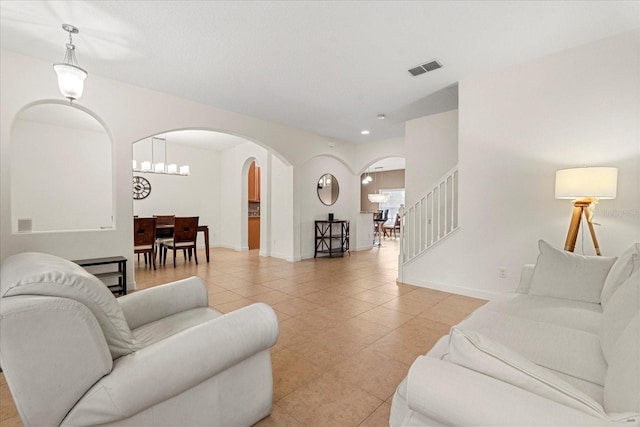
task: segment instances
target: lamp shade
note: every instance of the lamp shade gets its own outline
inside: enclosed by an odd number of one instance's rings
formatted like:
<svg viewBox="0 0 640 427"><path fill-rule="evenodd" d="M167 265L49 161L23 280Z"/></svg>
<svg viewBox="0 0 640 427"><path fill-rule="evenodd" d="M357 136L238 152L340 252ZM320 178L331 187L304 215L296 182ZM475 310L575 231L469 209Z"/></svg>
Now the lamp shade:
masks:
<svg viewBox="0 0 640 427"><path fill-rule="evenodd" d="M617 192L617 168L613 167L584 167L580 168L563 169L556 172L555 189L555 198L560 199L571 199L591 197L591 198L610 199L615 199Z"/></svg>
<svg viewBox="0 0 640 427"><path fill-rule="evenodd" d="M84 81L88 75L86 71L74 65L63 63L54 64L54 69L57 74L59 88L62 94L71 101L78 99L82 96Z"/></svg>

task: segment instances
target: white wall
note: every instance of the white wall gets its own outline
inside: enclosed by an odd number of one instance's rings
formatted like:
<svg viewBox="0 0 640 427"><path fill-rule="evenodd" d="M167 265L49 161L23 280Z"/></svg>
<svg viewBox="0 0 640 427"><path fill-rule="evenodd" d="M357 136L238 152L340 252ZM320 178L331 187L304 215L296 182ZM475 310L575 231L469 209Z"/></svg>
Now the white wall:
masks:
<svg viewBox="0 0 640 427"><path fill-rule="evenodd" d="M300 185L300 216L301 220L300 235L301 258L313 258L315 246L315 220L328 220L328 213L334 213L334 219L350 220L350 235L357 235L357 213L359 209L359 177L354 175L344 163L332 157L326 156L319 156L311 159L303 165L297 178ZM339 185L339 194L335 203L330 206L324 205L320 200L317 193L317 186L319 178L326 173L330 173L336 178Z"/></svg>
<svg viewBox="0 0 640 427"><path fill-rule="evenodd" d="M133 214L143 217L149 217L155 215L199 216L199 224L209 226L210 246L220 246L221 214L221 193L220 152L168 143L168 160L179 165L189 164L190 168L190 176L177 176L135 172L134 174L145 178L151 183L151 193L147 198L133 201ZM142 161L151 160L150 138L133 144L133 158L139 166ZM204 247L204 239L199 235L198 246ZM156 152L156 161L164 160L164 152L159 159Z"/></svg>
<svg viewBox="0 0 640 427"><path fill-rule="evenodd" d="M636 31L545 57L460 83L459 133L460 215L461 230L405 268L403 281L483 296L512 290L516 287L522 263L534 263L537 255L537 239L544 239L556 247L563 247L572 209L570 201L554 199L554 179L556 169L586 165L619 167L618 196L615 200L600 201L594 221L602 224L596 231L604 255L617 255L635 241L640 241L640 138L638 125L640 116L640 34ZM594 254L588 231L584 238L585 253ZM407 160L422 155L427 161L425 152L407 149ZM498 278L499 267L507 268L507 279ZM577 253L581 246L579 237Z"/></svg>
<svg viewBox="0 0 640 427"><path fill-rule="evenodd" d="M11 232L11 126L19 111L30 104L62 99L50 63L2 50L0 65L0 124L0 259L25 251L41 251L72 259L116 255L128 256L128 280L133 281L133 204L131 188L132 143L154 135L180 129L201 129L227 132L259 143L270 150L287 167L299 168L309 159L319 155L331 155L342 159L347 164L355 163L356 149L353 145L292 128L104 78L91 72L86 84L84 96L76 103L97 117L104 125L112 141L114 200L114 228L110 230L17 234ZM290 201L280 205L292 210L279 218L281 228L289 221L290 231L278 234L290 241L282 242L276 237L279 253L285 253L287 259L299 259L301 218L299 212L299 187L292 182L295 173L280 171L285 182L283 188L292 188ZM237 194L225 193L222 185L220 203L225 210L228 202L237 199ZM243 238L221 237L219 242L239 247ZM229 230L238 231L238 225L233 223ZM307 212L312 217L317 212Z"/></svg>
<svg viewBox="0 0 640 427"><path fill-rule="evenodd" d="M359 174L364 173L367 168L379 160L392 157L405 157L405 137L397 137L379 141L362 144L358 144L355 149L356 151L356 168L353 170Z"/></svg>
<svg viewBox="0 0 640 427"><path fill-rule="evenodd" d="M434 185L447 172L458 163L458 111L454 110L408 121L405 127L405 149L407 153L405 175L405 201L407 206L413 203Z"/></svg>
<svg viewBox="0 0 640 427"><path fill-rule="evenodd" d="M47 123L18 119L13 123L11 154L16 166L12 168L12 202L11 206L13 229L17 233L19 219L31 219L33 232L63 230L81 230L111 228L113 223L111 157L111 143L105 132L54 125ZM86 114L79 111L73 111L74 114ZM71 109L65 106L59 108Z"/></svg>
<svg viewBox="0 0 640 427"><path fill-rule="evenodd" d="M223 179L222 188L222 202L223 207L222 218L224 226L221 232L222 246L236 250L248 250L248 233L247 229L248 213L248 183L247 176L250 163L255 159L256 163L260 168L261 194L261 235L268 215L264 210L262 205L268 203L270 183L265 179L267 166L267 150L251 142L248 142L224 151L221 158L222 164L221 170Z"/></svg>
<svg viewBox="0 0 640 427"><path fill-rule="evenodd" d="M294 221L293 216L294 187L293 180L294 175L292 166L287 166L274 156L271 156L271 196L268 202L261 202L261 206L261 210L270 212L271 225L270 232L264 240L261 240L261 253L262 251L262 242L266 241L270 241L270 256L285 259L289 261L296 261L300 260L300 256L294 253L294 231L291 225ZM262 207L264 203L270 204L270 207Z"/></svg>

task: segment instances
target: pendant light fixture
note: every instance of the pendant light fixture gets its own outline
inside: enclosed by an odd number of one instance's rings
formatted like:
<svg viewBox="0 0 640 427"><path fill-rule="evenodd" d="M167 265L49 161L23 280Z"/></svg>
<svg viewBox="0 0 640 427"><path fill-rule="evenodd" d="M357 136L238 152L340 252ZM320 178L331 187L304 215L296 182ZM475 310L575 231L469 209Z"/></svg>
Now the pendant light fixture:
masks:
<svg viewBox="0 0 640 427"><path fill-rule="evenodd" d="M80 67L75 55L75 46L72 40L72 34L78 34L79 30L75 26L68 24L63 24L62 27L64 31L68 32L69 36L69 43L66 44L66 51L63 63L57 63L53 66L58 78L59 89L64 96L72 102L82 97L84 81L88 74L85 70Z"/></svg>
<svg viewBox="0 0 640 427"><path fill-rule="evenodd" d="M364 185L370 184L369 183L373 180L370 175L368 168L367 167L366 176L363 178L362 183Z"/></svg>
<svg viewBox="0 0 640 427"><path fill-rule="evenodd" d="M167 164L167 134L164 138L158 137L151 137L151 161L142 161L139 169L138 169L136 160L132 161L133 172L162 174L184 176L188 176L190 173L190 167L187 165L183 165L179 167L175 164ZM164 162L155 162L154 151L154 146L156 142L164 145Z"/></svg>

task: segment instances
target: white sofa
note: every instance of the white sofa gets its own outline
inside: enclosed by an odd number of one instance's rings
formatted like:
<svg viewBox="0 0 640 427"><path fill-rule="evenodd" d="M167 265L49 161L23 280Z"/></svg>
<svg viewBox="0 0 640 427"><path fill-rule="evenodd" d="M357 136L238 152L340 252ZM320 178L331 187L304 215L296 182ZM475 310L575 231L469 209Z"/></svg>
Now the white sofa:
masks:
<svg viewBox="0 0 640 427"><path fill-rule="evenodd" d="M139 291L116 299L100 280L72 262L50 255L38 253L23 253L4 259L0 266L0 364L24 425L42 426L65 425L77 426L100 425L136 426L153 425L250 426L271 412L273 385L270 352L278 337L278 323L274 311L266 304L255 304L224 315L208 306L207 290L201 280L195 277Z"/></svg>
<svg viewBox="0 0 640 427"><path fill-rule="evenodd" d="M441 425L490 426L569 426L612 425L639 426L640 420L640 244L634 244L618 258L587 257L555 249L541 240L537 264L525 266L517 292L503 296L482 306L457 325L424 356L418 357L397 389L393 399L390 426L437 426Z"/></svg>

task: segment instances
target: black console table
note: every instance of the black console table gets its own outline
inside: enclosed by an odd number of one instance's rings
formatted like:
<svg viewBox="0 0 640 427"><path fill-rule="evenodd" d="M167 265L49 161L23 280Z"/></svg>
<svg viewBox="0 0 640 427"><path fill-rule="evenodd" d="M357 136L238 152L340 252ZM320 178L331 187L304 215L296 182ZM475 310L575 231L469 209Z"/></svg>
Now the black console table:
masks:
<svg viewBox="0 0 640 427"><path fill-rule="evenodd" d="M71 261L85 268L94 266L111 265L109 264L117 265L117 270L97 273L91 273L98 278L103 281L114 278L118 278L118 284L110 285L105 282L108 288L115 294L125 295L127 294L126 271L126 265L127 259L123 256L115 256L109 257L77 260Z"/></svg>
<svg viewBox="0 0 640 427"><path fill-rule="evenodd" d="M349 252L349 220L337 220L329 221L315 220L315 248L314 259L319 254L326 254L330 257L337 256L343 256L345 252Z"/></svg>

